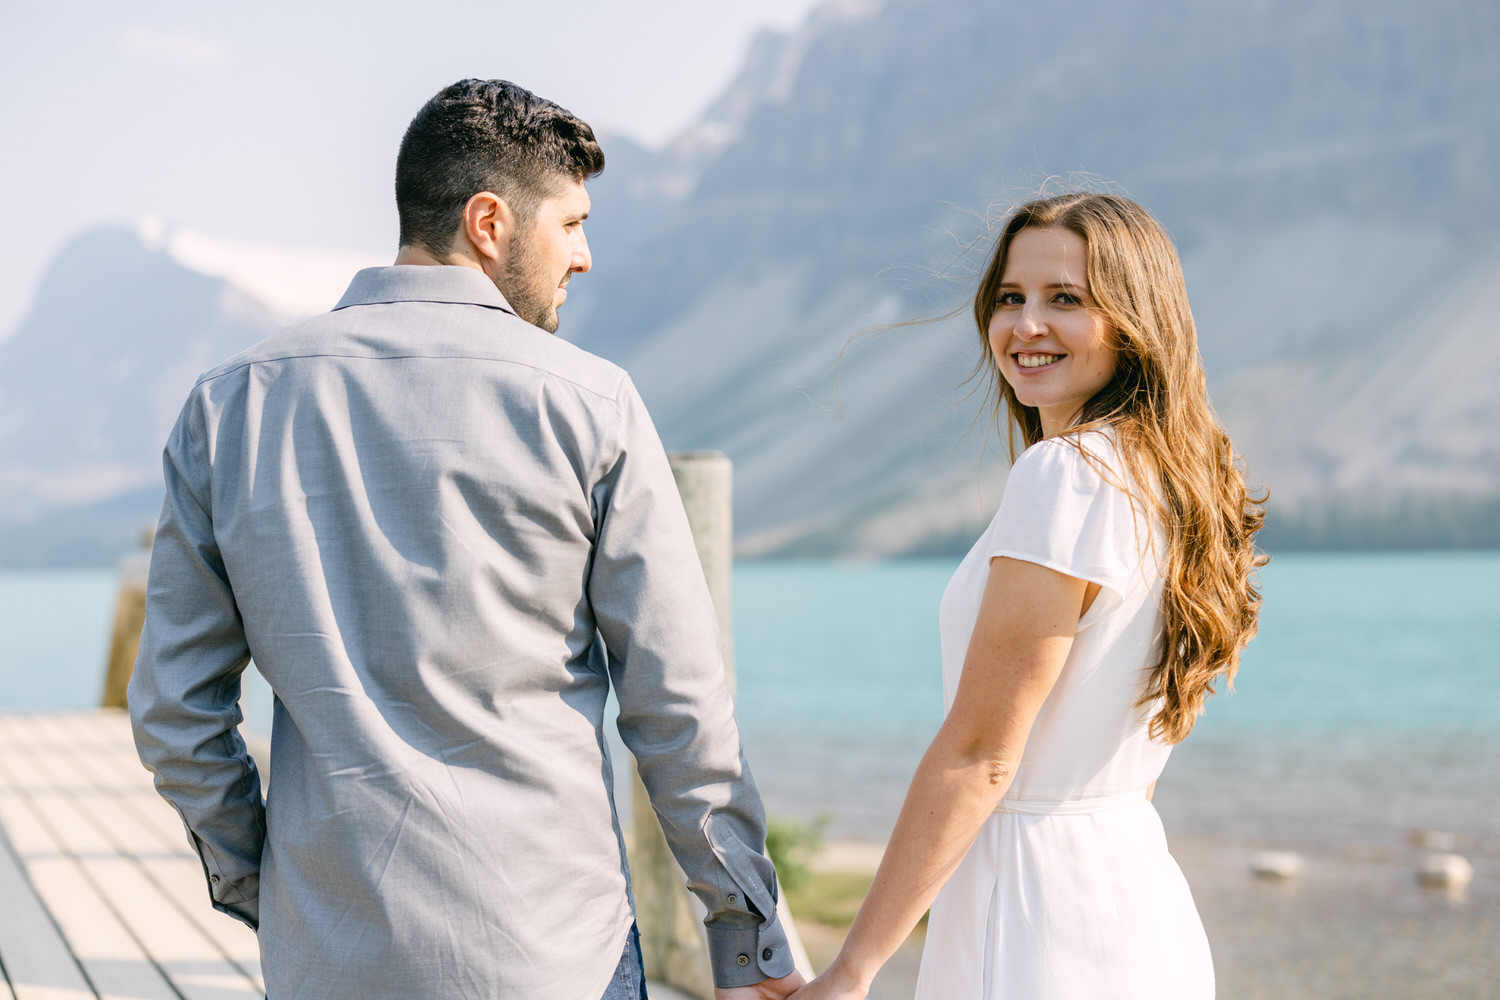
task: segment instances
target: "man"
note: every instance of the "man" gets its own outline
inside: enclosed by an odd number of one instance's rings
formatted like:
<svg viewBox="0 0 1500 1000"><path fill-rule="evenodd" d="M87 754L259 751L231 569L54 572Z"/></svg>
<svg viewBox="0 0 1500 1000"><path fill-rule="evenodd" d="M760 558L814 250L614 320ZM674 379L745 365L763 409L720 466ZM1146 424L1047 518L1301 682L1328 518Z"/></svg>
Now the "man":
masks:
<svg viewBox="0 0 1500 1000"><path fill-rule="evenodd" d="M396 183L402 240L395 267L362 270L334 311L286 330L202 376L165 447L166 498L151 564L146 627L129 697L138 748L160 791L181 813L202 860L215 906L257 927L270 998L611 998L644 996L602 720L611 683L620 702L619 724L690 886L704 903L717 997L783 997L801 984L775 913L777 884L764 850L764 812L742 756L720 660L714 615L665 455L632 384L621 370L552 336L571 276L588 271L586 180L605 164L587 124L508 82L465 80L439 93L415 117L400 147ZM240 676L251 656L276 693L268 799L237 732Z"/></svg>

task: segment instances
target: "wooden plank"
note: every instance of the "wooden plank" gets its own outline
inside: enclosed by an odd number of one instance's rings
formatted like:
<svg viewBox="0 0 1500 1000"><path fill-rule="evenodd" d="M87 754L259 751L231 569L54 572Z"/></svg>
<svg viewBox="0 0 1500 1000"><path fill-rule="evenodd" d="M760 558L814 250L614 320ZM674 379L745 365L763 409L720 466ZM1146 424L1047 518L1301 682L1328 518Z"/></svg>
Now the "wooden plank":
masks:
<svg viewBox="0 0 1500 1000"><path fill-rule="evenodd" d="M122 710L96 710L88 712L44 714L30 717L32 726L50 743L62 742L74 746L90 744L107 749L110 754L128 758L143 775L144 771L136 761L133 739L128 714Z"/></svg>
<svg viewBox="0 0 1500 1000"><path fill-rule="evenodd" d="M45 775L35 755L10 754L0 767L0 777L7 800L0 809L0 820L24 846L16 853L39 900L54 920L69 951L99 994L107 998L131 998L135 1000L177 1000L177 996L99 892L86 863L68 853L109 851L107 843L92 834L82 817L68 816L63 795L45 786Z"/></svg>
<svg viewBox="0 0 1500 1000"><path fill-rule="evenodd" d="M238 973L249 979L257 992L264 994L256 935L246 925L213 909L199 859L188 847L180 819L146 781L143 789L117 794L105 774L114 771L126 753L134 763L134 743L118 741L111 745L89 740L77 732L53 732L62 738L52 745L70 748L36 761L39 777L54 787L67 789L77 816L59 816L58 824L72 829L67 847L80 855L113 853L134 860L162 898L175 907ZM222 969L205 975L220 976L221 986L231 982L232 974ZM158 822L143 822L141 813L151 813ZM88 825L90 835L73 829Z"/></svg>
<svg viewBox="0 0 1500 1000"><path fill-rule="evenodd" d="M257 1000L263 997L262 991L213 944L147 876L142 868L127 858L94 860L90 865L104 894L131 927L147 953L165 973L185 1000L226 1000L230 997Z"/></svg>
<svg viewBox="0 0 1500 1000"><path fill-rule="evenodd" d="M179 816L155 791L148 773L137 762L133 745L128 738L128 723L121 717L117 724L126 730L125 739L99 739L89 727L80 727L69 733L65 730L77 721L67 716L49 720L62 731L60 741L73 749L47 758L46 767L56 780L88 799L90 807L108 808L108 813L99 823L120 849L141 857L162 854L197 860ZM107 718L118 713L100 712Z"/></svg>
<svg viewBox="0 0 1500 1000"><path fill-rule="evenodd" d="M113 848L88 819L79 813L69 793L42 785L38 787L34 786L18 792L40 819L46 840L43 851L81 857L116 854ZM36 780L44 780L37 761L21 758L6 761L2 768L11 775L23 774ZM23 852L22 861L30 860Z"/></svg>
<svg viewBox="0 0 1500 1000"><path fill-rule="evenodd" d="M0 787L0 821L10 836L0 839L0 898L6 901L0 908L0 954L16 1000L94 1000L95 994L41 900L36 895L22 865L20 853L42 840L34 817L30 817L24 802L11 790Z"/></svg>
<svg viewBox="0 0 1500 1000"><path fill-rule="evenodd" d="M234 918L213 909L199 859L184 847L185 838L175 812L158 799L153 805L162 809L173 828L170 833L141 821L124 797L90 789L73 793L78 809L112 851L135 861L155 885L210 942L263 992L264 988L259 963L259 944L253 931ZM88 846L78 843L80 850Z"/></svg>
<svg viewBox="0 0 1500 1000"><path fill-rule="evenodd" d="M139 764L124 713L100 712L106 726L77 726L76 719L58 718L55 723L72 727L68 742L84 751L75 758L89 778L81 784L110 791L136 823L148 827L159 838L161 850L197 860L179 815L155 790L150 774Z"/></svg>
<svg viewBox="0 0 1500 1000"><path fill-rule="evenodd" d="M27 746L32 752L48 758L116 764L107 775L112 787L150 788L150 774L139 764L130 734L128 718L122 712L100 711L93 713L32 717L27 728Z"/></svg>
<svg viewBox="0 0 1500 1000"><path fill-rule="evenodd" d="M47 787L57 790L91 787L100 780L83 767L82 760L101 755L102 745L82 745L58 724L60 719L37 718L28 728L29 740L16 750L43 768Z"/></svg>
<svg viewBox="0 0 1500 1000"><path fill-rule="evenodd" d="M60 928L72 951L101 997L140 1000L176 1000L175 993L113 910L100 895L92 880L97 874L70 858L39 859L28 864L32 882Z"/></svg>
<svg viewBox="0 0 1500 1000"><path fill-rule="evenodd" d="M96 720L86 716L10 720L0 733L0 780L14 807L0 815L0 822L19 832L26 849L17 852L46 906L57 920L83 966L104 995L146 1000L255 1000L265 994L251 974L231 961L224 947L185 913L171 893L144 865L189 862L180 823L150 787L149 778L120 794L110 777L127 754L134 761L134 746L118 737L118 719L101 720L117 730L113 740L90 724ZM143 822L125 800L142 798L143 792L170 816L177 846L168 846L169 835L159 825ZM233 927L235 921L211 909L199 874L198 910ZM224 935L237 957L244 957L247 942L230 932ZM258 952L250 933L250 954ZM258 978L258 963L248 963Z"/></svg>
<svg viewBox="0 0 1500 1000"><path fill-rule="evenodd" d="M154 857L142 860L142 868L163 891L256 987L262 995L265 991L258 940L254 931L241 922L212 908L201 865L197 858Z"/></svg>
<svg viewBox="0 0 1500 1000"><path fill-rule="evenodd" d="M255 934L241 923L212 909L201 869L176 812L157 795L148 772L139 765L124 712L102 711L41 716L0 716L0 901L0 1000L264 1000L264 986ZM677 995L655 982L651 991Z"/></svg>

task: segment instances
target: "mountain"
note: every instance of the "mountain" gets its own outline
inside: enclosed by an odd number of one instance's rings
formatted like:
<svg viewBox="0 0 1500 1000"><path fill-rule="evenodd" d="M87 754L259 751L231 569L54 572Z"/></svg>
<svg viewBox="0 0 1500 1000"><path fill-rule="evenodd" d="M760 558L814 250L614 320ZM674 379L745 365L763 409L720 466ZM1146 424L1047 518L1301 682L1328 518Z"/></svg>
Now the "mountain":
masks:
<svg viewBox="0 0 1500 1000"><path fill-rule="evenodd" d="M107 226L81 234L64 246L43 276L28 314L0 347L0 565L105 565L136 544L143 527L155 520L161 500L161 447L197 375L273 332L298 312L331 307L348 278L345 255L333 255L332 264L310 250L278 254L268 247L242 247L147 222L136 229ZM282 283L280 295L254 295L240 287L265 288L268 278L297 268L298 280ZM337 287L330 288L327 273L337 271ZM262 298L276 300L286 312L264 304Z"/></svg>
<svg viewBox="0 0 1500 1000"><path fill-rule="evenodd" d="M1500 9L1490 0L1161 0L1151 5L1079 0L1054 13L1014 0L846 0L821 6L797 32L761 34L734 80L691 129L661 151L606 137L607 171L591 184L594 270L572 282L560 333L630 369L669 448L722 448L735 462L737 540L743 554L877 555L961 551L992 514L1006 470L1004 447L969 375L982 354L967 302L1005 204L1082 180L1133 195L1168 225L1183 257L1213 399L1253 473L1273 490L1268 546L1500 544L1500 104ZM193 376L321 300L331 302L357 264L146 230L85 233L58 256L21 328L0 346L0 563L102 559L154 510L160 445ZM316 273L333 291L297 287Z"/></svg>
<svg viewBox="0 0 1500 1000"><path fill-rule="evenodd" d="M1087 174L1137 198L1166 223L1180 245L1215 401L1255 475L1273 488L1271 537L1317 543L1307 527L1340 510L1391 545L1472 537L1458 520L1500 521L1500 339L1494 336L1500 304L1500 8L1485 0L1334 2L1168 0L1147 6L1080 0L1061 19L1016 2L896 0L826 6L798 33L760 38L740 76L698 130L655 157L632 148L595 183L595 272L577 283L563 333L632 370L670 447L721 447L735 459L739 541L745 551L882 554L949 549L987 521L1004 468L976 398L957 388L980 355L977 335L962 318L857 336L885 324L964 310L999 205Z"/></svg>

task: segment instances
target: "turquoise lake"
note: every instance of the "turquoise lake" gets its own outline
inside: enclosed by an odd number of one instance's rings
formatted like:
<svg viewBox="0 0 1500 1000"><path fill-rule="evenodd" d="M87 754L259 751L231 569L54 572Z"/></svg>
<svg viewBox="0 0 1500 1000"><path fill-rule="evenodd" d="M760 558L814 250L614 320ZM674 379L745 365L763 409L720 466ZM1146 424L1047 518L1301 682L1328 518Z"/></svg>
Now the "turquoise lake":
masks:
<svg viewBox="0 0 1500 1000"><path fill-rule="evenodd" d="M1269 834L1315 836L1317 824L1402 827L1436 816L1448 828L1500 831L1500 552L1280 554L1261 573L1264 604L1260 634L1247 650L1233 695L1217 697L1189 740L1176 750L1158 796L1164 817L1190 829L1244 828L1245 796L1260 796L1253 821ZM739 714L747 752L773 812L802 816L831 815L835 832L878 838L887 830L918 757L941 720L941 694L936 617L938 601L957 560L872 563L742 561L735 569L734 592ZM0 710L56 710L97 705L115 597L115 575L107 571L0 571ZM262 690L249 697L248 722L258 730L267 724L269 696Z"/></svg>
<svg viewBox="0 0 1500 1000"><path fill-rule="evenodd" d="M1500 727L1500 552L1447 552L1406 554L1291 554L1278 557L1260 572L1264 602L1260 632L1247 649L1233 695L1212 700L1198 733L1384 731L1491 732ZM748 562L735 571L736 646L740 664L740 706L747 728L811 723L858 732L871 726L935 728L941 717L937 606L956 561L861 564Z"/></svg>

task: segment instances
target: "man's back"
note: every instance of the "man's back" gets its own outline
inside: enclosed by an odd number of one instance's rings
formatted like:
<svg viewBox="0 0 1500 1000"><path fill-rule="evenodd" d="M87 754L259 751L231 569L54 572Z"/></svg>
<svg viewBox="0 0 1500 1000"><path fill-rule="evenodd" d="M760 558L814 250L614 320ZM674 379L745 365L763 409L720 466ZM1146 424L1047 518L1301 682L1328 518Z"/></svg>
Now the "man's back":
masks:
<svg viewBox="0 0 1500 1000"><path fill-rule="evenodd" d="M278 335L203 377L167 447L168 495L150 587L158 608L143 637L143 673L130 692L144 756L194 829L220 904L258 923L270 996L563 997L597 995L614 968L631 921L601 721L612 670L622 707L621 729L655 792L693 772L692 788L665 791L667 827L714 825L751 844L763 820L741 760L706 594L662 449L624 372L514 317L483 273L456 267L398 267L362 272L337 310ZM249 654L278 695L263 839L252 771L222 746L181 762L164 749L181 741L182 705L199 711L204 741L223 740L225 694ZM178 768L239 767L234 801L205 801ZM706 844L688 845L675 836L689 879L713 881L720 864Z"/></svg>

